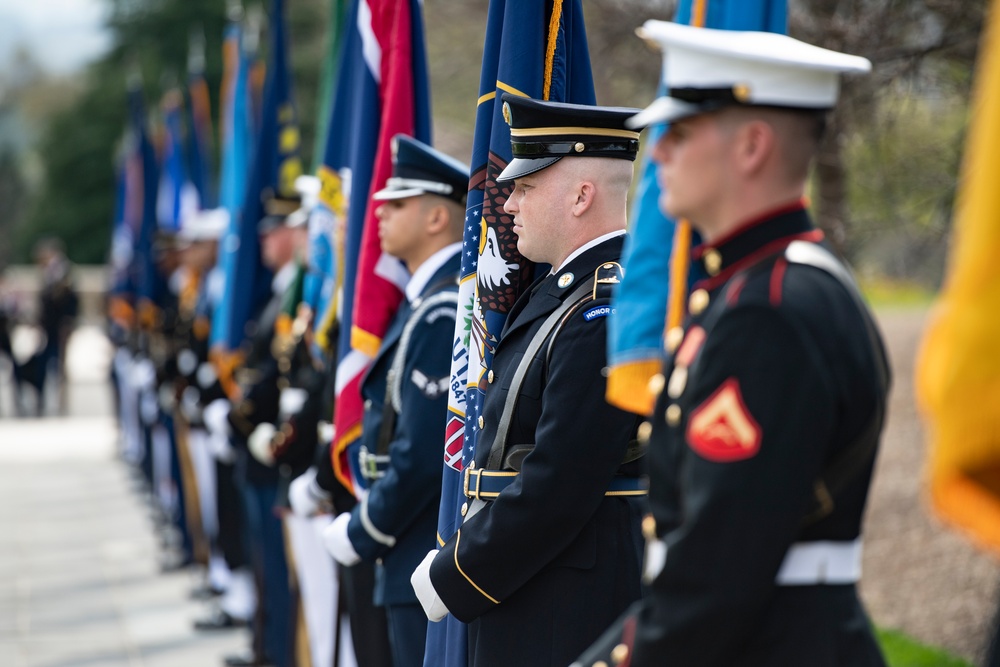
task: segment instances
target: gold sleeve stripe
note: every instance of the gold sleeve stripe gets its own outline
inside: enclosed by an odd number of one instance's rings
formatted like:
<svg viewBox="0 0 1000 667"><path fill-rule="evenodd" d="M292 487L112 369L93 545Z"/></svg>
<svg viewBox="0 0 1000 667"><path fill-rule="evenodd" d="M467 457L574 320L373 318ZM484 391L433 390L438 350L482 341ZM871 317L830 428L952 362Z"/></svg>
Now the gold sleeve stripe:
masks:
<svg viewBox="0 0 1000 667"><path fill-rule="evenodd" d="M458 561L458 552L460 541L461 531L459 530L456 534L456 545L454 551L454 560L456 568L461 575L481 594L495 604L499 604L499 601L488 594L469 577L462 569Z"/></svg>

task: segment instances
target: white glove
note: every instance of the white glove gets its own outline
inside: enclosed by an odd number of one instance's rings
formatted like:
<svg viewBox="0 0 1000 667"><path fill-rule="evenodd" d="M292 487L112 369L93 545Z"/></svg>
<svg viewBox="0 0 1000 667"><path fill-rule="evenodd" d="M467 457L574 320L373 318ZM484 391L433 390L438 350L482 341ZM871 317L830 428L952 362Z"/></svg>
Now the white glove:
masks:
<svg viewBox="0 0 1000 667"><path fill-rule="evenodd" d="M230 429L228 421L228 416L230 409L230 404L228 400L224 398L219 398L208 404L204 409L202 414L202 418L207 430L213 433L228 438L230 435Z"/></svg>
<svg viewBox="0 0 1000 667"><path fill-rule="evenodd" d="M317 472L315 467L310 467L301 475L293 480L290 485L288 495L293 514L303 518L308 518L323 513L328 513L330 509L330 503L329 494L319 487L316 481Z"/></svg>
<svg viewBox="0 0 1000 667"><path fill-rule="evenodd" d="M271 445L272 440L277 430L274 424L265 422L258 425L251 434L248 439L248 449L255 459L261 463L268 466L274 466L275 459Z"/></svg>
<svg viewBox="0 0 1000 667"><path fill-rule="evenodd" d="M337 516L335 520L323 530L323 542L326 549L337 562L344 566L351 566L360 562L361 558L355 550L348 535L348 527L351 517L351 513L345 512Z"/></svg>
<svg viewBox="0 0 1000 667"><path fill-rule="evenodd" d="M439 622L447 615L449 611L436 591L431 581L430 574L431 564L439 552L435 550L431 550L413 572L410 578L411 585L428 619L433 622Z"/></svg>
<svg viewBox="0 0 1000 667"><path fill-rule="evenodd" d="M236 452L231 443L228 436L215 432L209 431L205 441L210 452L214 458L223 463L231 464L236 461Z"/></svg>
<svg viewBox="0 0 1000 667"><path fill-rule="evenodd" d="M281 390L279 397L279 412L282 417L287 418L298 414L301 410L309 394L305 389L292 387Z"/></svg>

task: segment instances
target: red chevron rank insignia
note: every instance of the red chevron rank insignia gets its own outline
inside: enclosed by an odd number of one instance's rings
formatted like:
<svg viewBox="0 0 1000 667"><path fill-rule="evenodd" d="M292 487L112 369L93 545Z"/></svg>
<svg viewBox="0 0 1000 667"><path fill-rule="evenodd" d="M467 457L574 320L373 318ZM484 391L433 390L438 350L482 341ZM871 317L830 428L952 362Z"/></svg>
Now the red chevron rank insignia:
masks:
<svg viewBox="0 0 1000 667"><path fill-rule="evenodd" d="M759 452L762 436L761 428L747 408L736 378L729 378L691 414L688 422L687 435L688 444L697 453L705 459L716 462L733 462L751 458Z"/></svg>

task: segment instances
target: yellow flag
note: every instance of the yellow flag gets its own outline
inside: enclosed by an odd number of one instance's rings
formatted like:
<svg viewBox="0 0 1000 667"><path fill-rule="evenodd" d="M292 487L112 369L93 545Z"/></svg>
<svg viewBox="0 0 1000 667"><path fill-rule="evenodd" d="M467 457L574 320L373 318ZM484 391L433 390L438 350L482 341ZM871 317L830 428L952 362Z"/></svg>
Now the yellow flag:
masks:
<svg viewBox="0 0 1000 667"><path fill-rule="evenodd" d="M1000 2L995 2L983 37L976 76L971 122L966 143L947 277L918 353L915 382L917 397L928 432L930 491L933 508L946 521L966 532L980 546L1000 556L1000 183Z"/></svg>

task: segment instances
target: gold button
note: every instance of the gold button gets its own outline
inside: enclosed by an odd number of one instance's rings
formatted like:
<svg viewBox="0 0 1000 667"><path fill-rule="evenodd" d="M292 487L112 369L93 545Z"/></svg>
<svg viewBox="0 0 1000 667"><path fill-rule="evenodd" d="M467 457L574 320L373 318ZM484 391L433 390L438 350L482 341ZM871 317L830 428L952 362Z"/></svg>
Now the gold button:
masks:
<svg viewBox="0 0 1000 667"><path fill-rule="evenodd" d="M585 149L585 145L581 142L577 142L574 146L574 150L579 153L579 152L583 152Z"/></svg>
<svg viewBox="0 0 1000 667"><path fill-rule="evenodd" d="M648 383L648 388L651 393L658 396L662 391L666 383L665 377L660 372L651 377Z"/></svg>
<svg viewBox="0 0 1000 667"><path fill-rule="evenodd" d="M629 647L623 643L614 647L611 652L610 656L614 664L618 665L624 662L629 657Z"/></svg>
<svg viewBox="0 0 1000 667"><path fill-rule="evenodd" d="M461 516L465 517L468 511L468 503L464 502L461 507Z"/></svg>
<svg viewBox="0 0 1000 667"><path fill-rule="evenodd" d="M494 370L490 370L488 373L487 380L488 378L488 383L493 383L495 378Z"/></svg>
<svg viewBox="0 0 1000 667"><path fill-rule="evenodd" d="M718 274L721 268L722 260L720 253L715 248L710 248L705 253L703 259L706 270L712 277Z"/></svg>
<svg viewBox="0 0 1000 667"><path fill-rule="evenodd" d="M679 397L684 391L688 377L688 369L683 366L679 366L674 369L671 375L667 388L668 397L675 399Z"/></svg>
<svg viewBox="0 0 1000 667"><path fill-rule="evenodd" d="M652 514L648 514L643 518L641 526L644 537L649 541L654 541L656 538L656 520Z"/></svg>
<svg viewBox="0 0 1000 667"><path fill-rule="evenodd" d="M483 416L479 416L478 421L477 421L479 429L482 429L484 426L484 420Z"/></svg>
<svg viewBox="0 0 1000 667"><path fill-rule="evenodd" d="M666 423L671 426L676 426L680 423L682 412L678 404L671 404L666 411Z"/></svg>
<svg viewBox="0 0 1000 667"><path fill-rule="evenodd" d="M665 339L665 347L667 352L671 353L675 352L682 342L684 335L684 331L682 327L676 326L668 330Z"/></svg>
<svg viewBox="0 0 1000 667"><path fill-rule="evenodd" d="M710 299L708 292L703 289L696 289L691 295L689 301L689 310L691 314L696 316L703 312L708 307Z"/></svg>
<svg viewBox="0 0 1000 667"><path fill-rule="evenodd" d="M749 86L741 83L733 86L732 89L733 96L737 102L744 103L748 102L751 94L751 90Z"/></svg>
<svg viewBox="0 0 1000 667"><path fill-rule="evenodd" d="M639 426L637 432L637 438L639 442L643 444L647 443L650 437L652 430L652 424L648 421L643 421Z"/></svg>

